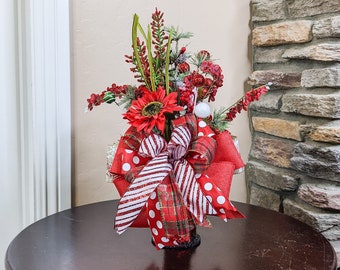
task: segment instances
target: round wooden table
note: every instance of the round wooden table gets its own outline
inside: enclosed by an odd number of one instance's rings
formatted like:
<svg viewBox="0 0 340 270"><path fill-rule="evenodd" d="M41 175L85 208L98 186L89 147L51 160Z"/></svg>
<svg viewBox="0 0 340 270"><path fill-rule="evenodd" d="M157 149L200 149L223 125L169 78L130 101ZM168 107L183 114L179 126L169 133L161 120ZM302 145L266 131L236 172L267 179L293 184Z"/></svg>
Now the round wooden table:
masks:
<svg viewBox="0 0 340 270"><path fill-rule="evenodd" d="M180 250L165 250L157 251L151 243L150 229L130 228L122 235L116 234L113 230L113 220L117 205L117 201L106 201L74 208L52 215L33 224L22 231L12 242L8 248L5 260L6 270L109 270L158 270L162 269L187 270L225 270L255 270L273 270L277 269L316 270L336 269L336 258L334 250L330 244L322 235L303 223L283 214L262 208L242 203L234 203L239 210L246 215L246 219L233 219L226 223L215 217L209 217L213 225L212 229L199 227L198 232L201 236L201 244L196 249Z"/></svg>

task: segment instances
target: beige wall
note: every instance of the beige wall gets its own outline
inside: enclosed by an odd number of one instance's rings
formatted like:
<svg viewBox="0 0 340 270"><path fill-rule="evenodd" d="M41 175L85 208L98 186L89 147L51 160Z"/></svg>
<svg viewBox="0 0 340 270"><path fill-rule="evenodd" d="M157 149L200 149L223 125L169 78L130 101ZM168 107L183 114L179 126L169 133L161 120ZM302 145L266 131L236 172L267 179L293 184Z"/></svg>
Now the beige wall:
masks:
<svg viewBox="0 0 340 270"><path fill-rule="evenodd" d="M127 127L126 123L121 119L122 110L114 105L103 105L88 113L84 113L87 104L85 99L93 92L100 92L113 83L122 84L135 82L129 69L129 65L124 63L124 54L131 54L131 26L133 13L138 13L143 26L147 25L156 6L165 13L166 24L178 26L183 30L195 33L187 50L194 52L200 49L208 49L224 70L225 84L216 97L215 107L231 105L243 94L245 81L250 73L250 63L248 57L249 21L249 0L214 0L209 2L205 1L189 0L184 1L174 0L118 0L114 1L104 0L76 0L71 2L71 35L72 50L73 132L74 202L76 206L118 197L113 185L105 182L106 147L121 136ZM230 127L231 132L239 138L242 156L246 162L250 144L250 134L247 113L242 113ZM234 177L230 199L242 201L246 201L246 188L243 173Z"/></svg>

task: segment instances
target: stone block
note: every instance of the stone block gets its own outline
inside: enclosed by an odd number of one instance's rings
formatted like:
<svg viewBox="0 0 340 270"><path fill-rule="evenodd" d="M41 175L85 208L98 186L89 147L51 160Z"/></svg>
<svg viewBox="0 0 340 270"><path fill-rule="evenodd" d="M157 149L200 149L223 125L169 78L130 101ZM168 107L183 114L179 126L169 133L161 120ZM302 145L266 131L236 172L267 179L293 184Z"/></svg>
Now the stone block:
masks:
<svg viewBox="0 0 340 270"><path fill-rule="evenodd" d="M301 125L301 128L308 138L309 138L314 141L331 143L332 144L340 144L340 121L336 120L337 121L332 121L328 123L325 125L317 125L313 124L305 125Z"/></svg>
<svg viewBox="0 0 340 270"><path fill-rule="evenodd" d="M331 228L327 230L322 232L323 236L325 236L329 241L340 240L340 224L339 224L335 226L334 226Z"/></svg>
<svg viewBox="0 0 340 270"><path fill-rule="evenodd" d="M293 168L310 176L327 180L340 182L340 145L327 147L320 147L311 145L303 143L296 144L290 160L291 164Z"/></svg>
<svg viewBox="0 0 340 270"><path fill-rule="evenodd" d="M272 165L284 168L288 168L291 166L290 161L292 157L295 144L289 141L277 139L266 138L258 136L255 136L250 153L250 156L262 161L272 164Z"/></svg>
<svg viewBox="0 0 340 270"><path fill-rule="evenodd" d="M301 20L297 21L287 21L263 26L255 27L252 32L252 44L255 46L273 46L285 44L297 44L304 43L308 42L312 40L312 26L313 22L308 20Z"/></svg>
<svg viewBox="0 0 340 270"><path fill-rule="evenodd" d="M267 21L283 19L286 18L284 8L285 10L284 1L285 0L253 0L252 2L251 0L252 14L252 21L255 22Z"/></svg>
<svg viewBox="0 0 340 270"><path fill-rule="evenodd" d="M285 49L281 48L276 48L258 47L254 47L254 63L281 63L288 62L289 60L282 57L282 56L285 51Z"/></svg>
<svg viewBox="0 0 340 270"><path fill-rule="evenodd" d="M247 180L265 188L270 189L276 191L284 191L288 192L295 191L298 187L299 180L299 176L291 171L274 167L269 166L258 162L253 161L249 161L246 166L245 172Z"/></svg>
<svg viewBox="0 0 340 270"><path fill-rule="evenodd" d="M313 116L334 119L340 119L340 95L338 94L319 95L313 94L287 94L282 96L282 104L281 111L291 113L296 113L309 116Z"/></svg>
<svg viewBox="0 0 340 270"><path fill-rule="evenodd" d="M332 37L330 38L340 37L340 15L328 18L315 21L313 27L312 32L314 37L319 38L323 38Z"/></svg>
<svg viewBox="0 0 340 270"><path fill-rule="evenodd" d="M256 205L259 206L276 211L279 211L281 202L280 200L280 196L276 193L272 191L263 188L259 188L255 186L257 185L252 185L250 189L250 204Z"/></svg>
<svg viewBox="0 0 340 270"><path fill-rule="evenodd" d="M336 65L328 68L316 69L311 69L305 70L302 72L301 81L301 86L309 88L314 87L340 87L340 65Z"/></svg>
<svg viewBox="0 0 340 270"><path fill-rule="evenodd" d="M303 47L297 47L288 49L284 52L282 56L283 58L292 59L302 59L315 60L327 62L340 61L340 44L338 43L319 43L321 44L307 46Z"/></svg>
<svg viewBox="0 0 340 270"><path fill-rule="evenodd" d="M301 73L297 72L286 72L278 70L259 70L255 71L249 76L248 83L253 86L266 84L269 82L273 83L270 87L271 90L280 89L293 88L300 87L301 85Z"/></svg>
<svg viewBox="0 0 340 270"><path fill-rule="evenodd" d="M302 202L286 198L283 202L284 213L297 219L307 224L312 227L316 230L323 233L328 239L332 240L336 239L340 239L340 234L336 227L340 225L340 213L336 213L330 212L317 208L313 207ZM332 233L327 232L327 231L334 232Z"/></svg>
<svg viewBox="0 0 340 270"><path fill-rule="evenodd" d="M276 114L280 112L282 94L278 92L273 92L269 91L258 100L251 103L249 108L251 111L255 111L272 114Z"/></svg>
<svg viewBox="0 0 340 270"><path fill-rule="evenodd" d="M300 132L300 122L296 121L291 121L277 118L257 117L252 117L252 120L253 126L256 131L265 133L279 137L296 140L298 141L302 141L302 138Z"/></svg>
<svg viewBox="0 0 340 270"><path fill-rule="evenodd" d="M287 0L288 14L293 17L297 18L311 16L328 13L333 13L339 11L340 11L340 5L339 0L307 0L309 1L303 0Z"/></svg>
<svg viewBox="0 0 340 270"><path fill-rule="evenodd" d="M301 185L298 190L297 194L298 194L299 198L312 205L319 208L336 210L340 211L340 185L336 185L327 183L321 183L315 184L311 183L307 183Z"/></svg>

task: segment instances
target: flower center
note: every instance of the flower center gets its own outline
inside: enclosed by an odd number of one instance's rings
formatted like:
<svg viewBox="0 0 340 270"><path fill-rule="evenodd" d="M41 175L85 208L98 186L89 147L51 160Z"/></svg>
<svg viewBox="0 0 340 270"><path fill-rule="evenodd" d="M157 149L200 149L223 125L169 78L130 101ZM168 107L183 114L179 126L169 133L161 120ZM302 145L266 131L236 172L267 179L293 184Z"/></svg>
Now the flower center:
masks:
<svg viewBox="0 0 340 270"><path fill-rule="evenodd" d="M162 103L157 101L154 101L149 103L143 108L142 112L142 116L147 116L145 117L156 115L159 113L163 105Z"/></svg>

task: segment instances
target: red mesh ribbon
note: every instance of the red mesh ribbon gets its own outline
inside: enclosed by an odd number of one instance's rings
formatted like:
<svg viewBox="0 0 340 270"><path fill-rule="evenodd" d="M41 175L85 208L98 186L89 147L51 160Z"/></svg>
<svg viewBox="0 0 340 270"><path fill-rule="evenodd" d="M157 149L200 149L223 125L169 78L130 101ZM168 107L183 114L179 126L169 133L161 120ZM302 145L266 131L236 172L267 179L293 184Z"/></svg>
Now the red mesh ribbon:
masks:
<svg viewBox="0 0 340 270"><path fill-rule="evenodd" d="M123 233L129 226L142 227L149 226L157 248L187 241L194 223L204 226L210 226L205 217L205 215L217 215L226 220L230 218L243 217L229 201L230 186L234 170L244 165L228 131L217 135L207 126L203 120L198 119L193 115L187 115L173 121L174 129L168 144L163 137L156 134L151 134L147 137L131 128L126 133L122 138L118 147L110 172L116 176L114 182L121 196L115 221L115 227L118 233Z"/></svg>

